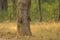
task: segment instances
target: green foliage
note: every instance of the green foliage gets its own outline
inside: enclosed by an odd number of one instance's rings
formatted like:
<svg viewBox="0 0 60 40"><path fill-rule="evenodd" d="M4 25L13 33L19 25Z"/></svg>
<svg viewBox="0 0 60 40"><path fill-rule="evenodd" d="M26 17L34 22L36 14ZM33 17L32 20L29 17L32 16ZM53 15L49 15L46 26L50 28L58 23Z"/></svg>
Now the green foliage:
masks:
<svg viewBox="0 0 60 40"><path fill-rule="evenodd" d="M41 0L41 6L43 17L43 21L53 21L51 20L56 21L57 21L58 13L58 0ZM32 2L31 9L31 13L30 11L32 21L37 21L35 20L39 21L40 20L39 17L40 19L40 14L38 10L38 2L35 0L33 0Z"/></svg>
<svg viewBox="0 0 60 40"><path fill-rule="evenodd" d="M50 20L57 20L58 12L58 4L50 4L46 3L42 5L43 16L43 20L49 21Z"/></svg>
<svg viewBox="0 0 60 40"><path fill-rule="evenodd" d="M41 0L41 6L42 12L43 16L42 14L43 18L43 21L57 21L58 13L58 0ZM0 15L0 20L3 20L1 21L6 20L16 20L16 16L17 12L16 14L16 8L14 11L12 2L9 2L8 5L8 11L7 12L3 12L1 16ZM32 0L31 4L30 15L32 21L39 21L40 19L39 20L40 16L40 15L38 7L38 0ZM15 5L15 7L16 7L16 6Z"/></svg>
<svg viewBox="0 0 60 40"><path fill-rule="evenodd" d="M30 14L32 21L34 21L39 20L39 16L38 9L38 5L37 0L33 1L32 0L31 7Z"/></svg>

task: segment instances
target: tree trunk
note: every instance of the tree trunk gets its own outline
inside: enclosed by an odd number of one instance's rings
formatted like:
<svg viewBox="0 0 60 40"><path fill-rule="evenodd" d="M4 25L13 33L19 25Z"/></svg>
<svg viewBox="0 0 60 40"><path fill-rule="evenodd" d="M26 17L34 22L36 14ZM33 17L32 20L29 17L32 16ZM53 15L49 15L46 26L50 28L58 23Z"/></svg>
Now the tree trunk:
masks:
<svg viewBox="0 0 60 40"><path fill-rule="evenodd" d="M18 31L21 36L31 36L32 34L31 35L30 24L30 19L29 15L30 17L29 13L31 2L31 0L18 0L17 5L17 27Z"/></svg>
<svg viewBox="0 0 60 40"><path fill-rule="evenodd" d="M2 8L3 11L7 11L8 5L7 0L3 0L2 3L1 7L2 5L1 9Z"/></svg>
<svg viewBox="0 0 60 40"><path fill-rule="evenodd" d="M60 22L60 0L59 1L59 10L58 19Z"/></svg>
<svg viewBox="0 0 60 40"><path fill-rule="evenodd" d="M38 0L39 9L40 17L40 22L42 22L42 15L41 4L41 0Z"/></svg>

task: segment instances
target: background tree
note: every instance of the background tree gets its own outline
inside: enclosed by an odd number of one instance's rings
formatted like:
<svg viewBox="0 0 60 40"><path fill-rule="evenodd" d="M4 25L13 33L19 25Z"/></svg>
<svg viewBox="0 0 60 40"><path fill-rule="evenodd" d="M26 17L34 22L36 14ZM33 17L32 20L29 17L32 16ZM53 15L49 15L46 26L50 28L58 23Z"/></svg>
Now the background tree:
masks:
<svg viewBox="0 0 60 40"><path fill-rule="evenodd" d="M17 5L17 27L18 31L21 36L25 36L26 35L27 36L31 36L32 34L31 35L30 24L29 13L31 2L31 0L18 0Z"/></svg>
<svg viewBox="0 0 60 40"><path fill-rule="evenodd" d="M40 22L42 22L42 14L41 3L43 1L39 0L38 1L39 8L40 16Z"/></svg>
<svg viewBox="0 0 60 40"><path fill-rule="evenodd" d="M7 0L3 0L2 3L1 7L3 8L1 9L7 11L8 5L8 4Z"/></svg>
<svg viewBox="0 0 60 40"><path fill-rule="evenodd" d="M58 19L60 22L60 0L59 1L59 10Z"/></svg>
<svg viewBox="0 0 60 40"><path fill-rule="evenodd" d="M0 16L1 14L1 9L2 11L1 7L2 1L0 0Z"/></svg>
<svg viewBox="0 0 60 40"><path fill-rule="evenodd" d="M16 0L12 0L13 6L13 10L16 10L16 2L17 4Z"/></svg>

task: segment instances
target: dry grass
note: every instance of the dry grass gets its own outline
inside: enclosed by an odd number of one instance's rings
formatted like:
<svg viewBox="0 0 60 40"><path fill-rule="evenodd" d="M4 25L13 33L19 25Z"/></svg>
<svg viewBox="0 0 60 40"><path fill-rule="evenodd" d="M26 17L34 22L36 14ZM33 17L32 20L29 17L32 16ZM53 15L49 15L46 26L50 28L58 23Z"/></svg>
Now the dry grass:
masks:
<svg viewBox="0 0 60 40"><path fill-rule="evenodd" d="M33 36L31 37L19 37L17 33L16 24L17 23L12 22L14 23L4 22L2 23L0 23L0 38L3 38L1 39L0 40L60 40L60 22L56 22L55 24L55 22L49 23L31 23L30 27L31 25L31 29Z"/></svg>

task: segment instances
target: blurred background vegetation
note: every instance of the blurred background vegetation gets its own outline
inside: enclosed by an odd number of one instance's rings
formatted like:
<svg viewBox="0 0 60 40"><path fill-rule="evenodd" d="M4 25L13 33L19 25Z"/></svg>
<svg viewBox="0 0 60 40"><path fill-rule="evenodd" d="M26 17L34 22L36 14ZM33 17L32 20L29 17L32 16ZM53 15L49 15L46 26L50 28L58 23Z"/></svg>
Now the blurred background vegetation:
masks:
<svg viewBox="0 0 60 40"><path fill-rule="evenodd" d="M42 16L42 20L43 22L56 21L58 20L58 0L41 0L41 8ZM12 0L8 0L8 7L7 11L3 11L1 15L0 13L0 22L7 21L16 21L17 15L16 17L17 14L17 10L16 9L17 5L16 7L17 3L18 2L13 3ZM40 1L36 0L31 0L31 4L30 15L32 22L39 21L40 21L40 14L38 2Z"/></svg>

